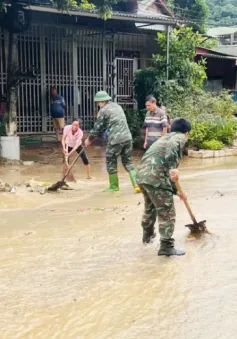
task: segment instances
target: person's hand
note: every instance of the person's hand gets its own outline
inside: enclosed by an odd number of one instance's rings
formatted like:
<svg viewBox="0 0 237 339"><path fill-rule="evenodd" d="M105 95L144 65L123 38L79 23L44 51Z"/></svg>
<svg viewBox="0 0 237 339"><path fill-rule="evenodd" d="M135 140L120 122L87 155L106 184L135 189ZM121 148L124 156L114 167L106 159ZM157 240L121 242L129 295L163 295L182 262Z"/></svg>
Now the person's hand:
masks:
<svg viewBox="0 0 237 339"><path fill-rule="evenodd" d="M91 140L90 142L89 138L87 138L84 143L85 147L87 147L91 145Z"/></svg>
<svg viewBox="0 0 237 339"><path fill-rule="evenodd" d="M170 177L172 181L175 181L179 179L179 173L178 169L170 169L169 171Z"/></svg>
<svg viewBox="0 0 237 339"><path fill-rule="evenodd" d="M63 152L65 156L65 158L68 154L68 150L66 149L64 149Z"/></svg>
<svg viewBox="0 0 237 339"><path fill-rule="evenodd" d="M143 148L146 149L147 147L147 142L144 142Z"/></svg>
<svg viewBox="0 0 237 339"><path fill-rule="evenodd" d="M184 200L182 201L187 200L187 195L183 192L178 192L177 195L179 196L180 200Z"/></svg>

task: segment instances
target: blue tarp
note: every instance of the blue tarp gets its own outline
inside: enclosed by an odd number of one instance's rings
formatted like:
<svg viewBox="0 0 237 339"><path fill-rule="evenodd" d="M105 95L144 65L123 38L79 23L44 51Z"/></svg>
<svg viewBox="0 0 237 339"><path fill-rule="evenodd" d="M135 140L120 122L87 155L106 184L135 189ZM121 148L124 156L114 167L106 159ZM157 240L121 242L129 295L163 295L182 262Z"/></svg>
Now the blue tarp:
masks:
<svg viewBox="0 0 237 339"><path fill-rule="evenodd" d="M237 102L237 91L235 91L234 96L234 101Z"/></svg>

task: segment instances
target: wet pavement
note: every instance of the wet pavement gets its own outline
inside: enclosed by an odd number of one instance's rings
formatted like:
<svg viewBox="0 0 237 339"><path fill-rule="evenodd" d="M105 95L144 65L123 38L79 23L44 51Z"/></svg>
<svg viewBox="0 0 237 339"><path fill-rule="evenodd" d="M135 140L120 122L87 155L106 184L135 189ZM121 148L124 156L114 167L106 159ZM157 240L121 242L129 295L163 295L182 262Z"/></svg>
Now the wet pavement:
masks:
<svg viewBox="0 0 237 339"><path fill-rule="evenodd" d="M32 338L37 339L94 339L118 339L122 338L157 339L232 339L236 337L237 295L237 211L236 207L237 193L237 158L204 159L184 159L180 167L182 184L198 220L208 219L207 226L214 233L196 241L187 241L188 230L183 226L191 221L182 202L175 198L177 213L177 221L175 233L176 246L187 250L186 256L171 258L157 257L158 238L150 245L144 246L141 242L141 232L140 221L143 208L142 196L133 194L128 177L120 165L120 193L112 194L101 192L107 185L103 148L95 147L88 154L92 164L92 180L85 180L86 173L80 160L73 171L79 182L71 185L75 190L42 195L26 192L25 186L17 187L16 193L0 193L0 291L0 339ZM33 178L37 181L56 181L60 179L61 161L59 150L44 148L41 156L38 149L23 150L23 159L30 160L34 157L44 163L37 163L31 166L0 166L0 180L22 183ZM135 152L135 161L139 161L139 152Z"/></svg>

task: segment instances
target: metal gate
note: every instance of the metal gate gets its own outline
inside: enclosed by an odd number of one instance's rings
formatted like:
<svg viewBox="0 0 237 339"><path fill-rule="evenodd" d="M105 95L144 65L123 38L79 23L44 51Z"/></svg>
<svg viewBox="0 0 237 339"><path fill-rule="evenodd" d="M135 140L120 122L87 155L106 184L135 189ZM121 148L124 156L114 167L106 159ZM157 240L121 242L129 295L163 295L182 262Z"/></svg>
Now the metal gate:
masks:
<svg viewBox="0 0 237 339"><path fill-rule="evenodd" d="M4 96L6 89L6 52L6 40L5 36L3 32L0 27L0 97Z"/></svg>
<svg viewBox="0 0 237 339"><path fill-rule="evenodd" d="M115 97L115 101L119 104L123 106L123 108L134 108L135 103L134 96L134 90L133 83L134 73L137 69L138 66L137 59L127 58L116 58L115 61L115 69L116 71L114 79Z"/></svg>
<svg viewBox="0 0 237 339"><path fill-rule="evenodd" d="M19 67L26 68L33 66L38 68L39 76L35 79L27 80L19 86L19 94L17 107L18 125L18 133L24 134L45 133L53 131L50 113L50 86L56 86L59 94L63 96L66 103L66 123L71 123L74 118L81 118L84 130L88 130L93 126L97 110L93 99L96 92L103 89L107 90L114 100L126 108L134 108L133 83L133 75L137 67L137 60L130 58L115 58L114 35L105 36L102 31L79 29L75 27L67 27L38 24L34 24L28 31L18 35L18 53ZM0 94L4 94L6 82L6 36L0 33Z"/></svg>

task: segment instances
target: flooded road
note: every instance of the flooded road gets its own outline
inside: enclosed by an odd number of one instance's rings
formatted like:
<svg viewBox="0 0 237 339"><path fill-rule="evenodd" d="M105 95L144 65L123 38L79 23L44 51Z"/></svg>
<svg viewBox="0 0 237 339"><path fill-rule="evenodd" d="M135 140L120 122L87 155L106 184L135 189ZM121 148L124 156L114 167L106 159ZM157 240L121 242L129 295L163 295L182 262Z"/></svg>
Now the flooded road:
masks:
<svg viewBox="0 0 237 339"><path fill-rule="evenodd" d="M30 338L35 339L121 339L158 339L232 339L236 337L237 295L237 179L236 158L208 159L185 159L180 166L182 182L198 220L208 219L207 227L215 234L195 241L186 241L187 231L184 226L191 221L181 201L175 199L177 211L177 221L175 233L176 246L188 250L185 257L157 258L158 238L150 245L144 246L141 242L141 233L140 221L143 208L142 195L134 195L126 173L120 168L120 193L112 194L100 192L108 183L102 158L104 150L96 148L89 152L94 180L86 181L83 165L79 162L74 172L78 180L74 190L53 194L40 195L36 193L27 193L20 187L15 194L1 193L0 214L0 339ZM0 167L0 176L5 181L23 181L33 178L40 181L57 181L60 177L60 162L56 157L47 164L36 164L30 167L22 166Z"/></svg>

